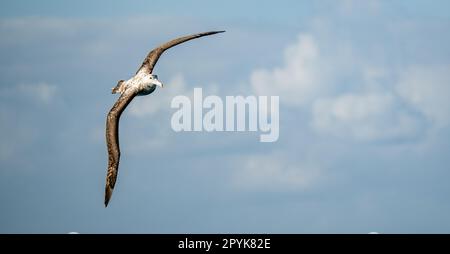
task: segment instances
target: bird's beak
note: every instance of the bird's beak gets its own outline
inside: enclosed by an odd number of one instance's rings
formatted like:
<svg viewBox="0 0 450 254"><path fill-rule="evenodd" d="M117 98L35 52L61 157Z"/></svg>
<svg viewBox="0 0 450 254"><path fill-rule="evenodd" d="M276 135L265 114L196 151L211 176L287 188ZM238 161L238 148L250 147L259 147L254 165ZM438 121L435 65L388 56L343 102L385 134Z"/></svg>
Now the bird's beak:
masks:
<svg viewBox="0 0 450 254"><path fill-rule="evenodd" d="M156 85L162 88L164 87L163 83L159 82L161 81L155 80L154 84L155 82L155 86Z"/></svg>

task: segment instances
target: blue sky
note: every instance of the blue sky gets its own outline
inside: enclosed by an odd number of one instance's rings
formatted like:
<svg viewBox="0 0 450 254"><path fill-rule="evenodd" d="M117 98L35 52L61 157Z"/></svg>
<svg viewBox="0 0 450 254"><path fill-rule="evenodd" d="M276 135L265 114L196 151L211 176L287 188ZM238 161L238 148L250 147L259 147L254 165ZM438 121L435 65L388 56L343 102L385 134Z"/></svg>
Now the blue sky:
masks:
<svg viewBox="0 0 450 254"><path fill-rule="evenodd" d="M448 1L323 0L319 1L286 1L275 4L271 1L228 1L217 5L207 1L173 2L167 1L4 1L0 3L0 189L0 233L64 233L74 231L85 233L329 233L450 233L449 177L450 117L450 18ZM194 87L202 87L205 95L280 95L280 139L274 143L259 143L259 134L250 132L176 133L169 127L173 111L169 103L175 95L192 95ZM121 169L115 192L108 208L102 206L107 157L104 136L105 116L117 97L109 92L117 81L131 76L151 48L174 37L197 32L223 29L226 33L194 41L170 50L162 56L154 71L166 85L149 96L136 98L121 118L120 137L122 150Z"/></svg>

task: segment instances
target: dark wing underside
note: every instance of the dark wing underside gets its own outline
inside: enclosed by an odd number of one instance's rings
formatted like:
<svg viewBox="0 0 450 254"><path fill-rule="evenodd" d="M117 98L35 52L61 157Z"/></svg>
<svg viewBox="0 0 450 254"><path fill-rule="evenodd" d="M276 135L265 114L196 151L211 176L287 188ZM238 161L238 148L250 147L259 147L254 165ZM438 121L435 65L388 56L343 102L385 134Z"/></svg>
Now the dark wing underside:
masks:
<svg viewBox="0 0 450 254"><path fill-rule="evenodd" d="M147 73L152 73L154 66L163 52L168 49L172 47L182 43L193 39L224 32L226 31L210 31L212 32L207 32L190 35L178 38L165 43L154 49L148 54L141 66L138 70L137 73L144 71Z"/></svg>
<svg viewBox="0 0 450 254"><path fill-rule="evenodd" d="M120 153L118 133L119 129L119 120L122 113L127 106L137 94L137 91L130 89L121 95L111 109L107 116L106 127L106 138L108 153L108 166L106 179L105 194L105 207L107 206L111 197L115 184L117 178L119 162L120 158Z"/></svg>

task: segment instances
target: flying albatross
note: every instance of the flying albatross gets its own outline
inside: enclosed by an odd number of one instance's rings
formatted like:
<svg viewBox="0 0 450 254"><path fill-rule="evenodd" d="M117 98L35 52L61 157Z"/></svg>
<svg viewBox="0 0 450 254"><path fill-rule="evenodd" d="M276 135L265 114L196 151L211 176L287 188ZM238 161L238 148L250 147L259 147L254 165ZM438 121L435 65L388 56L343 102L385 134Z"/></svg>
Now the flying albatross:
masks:
<svg viewBox="0 0 450 254"><path fill-rule="evenodd" d="M106 180L104 205L107 206L111 197L116 182L118 171L120 155L120 152L118 136L119 120L122 113L135 96L141 96L151 94L156 88L156 86L163 87L163 85L158 79L157 75L152 74L153 69L157 61L164 51L172 47L190 40L218 33L224 32L226 31L210 31L212 32L207 32L190 35L178 38L165 43L154 49L149 53L134 76L128 80L120 80L114 89L112 89L112 93L120 93L121 95L108 113L106 123L106 140L108 152L108 166Z"/></svg>

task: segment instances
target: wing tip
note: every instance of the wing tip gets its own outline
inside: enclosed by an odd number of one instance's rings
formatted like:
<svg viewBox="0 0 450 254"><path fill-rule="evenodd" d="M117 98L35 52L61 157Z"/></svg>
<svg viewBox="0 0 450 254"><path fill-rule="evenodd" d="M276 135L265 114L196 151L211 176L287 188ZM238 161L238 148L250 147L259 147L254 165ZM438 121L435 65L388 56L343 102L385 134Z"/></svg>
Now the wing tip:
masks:
<svg viewBox="0 0 450 254"><path fill-rule="evenodd" d="M223 33L227 31L224 30L218 30L214 31L204 32L192 35L191 36L201 37L203 36L212 35L220 33Z"/></svg>
<svg viewBox="0 0 450 254"><path fill-rule="evenodd" d="M211 34L223 33L227 31L224 30L220 30L216 31L212 31Z"/></svg>
<svg viewBox="0 0 450 254"><path fill-rule="evenodd" d="M112 188L107 185L105 187L105 198L104 202L105 208L108 206L111 196L112 196L113 188Z"/></svg>

